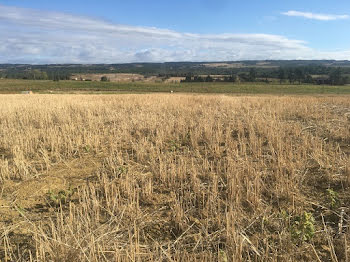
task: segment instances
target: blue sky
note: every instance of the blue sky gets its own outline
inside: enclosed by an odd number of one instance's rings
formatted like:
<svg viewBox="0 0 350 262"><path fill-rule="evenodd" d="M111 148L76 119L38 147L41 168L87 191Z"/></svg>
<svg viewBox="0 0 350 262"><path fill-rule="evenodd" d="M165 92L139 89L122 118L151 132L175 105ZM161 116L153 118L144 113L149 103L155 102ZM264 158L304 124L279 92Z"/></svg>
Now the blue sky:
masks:
<svg viewBox="0 0 350 262"><path fill-rule="evenodd" d="M350 23L350 0L293 0L253 0L249 1L211 0L144 1L138 0L121 1L103 0L69 0L54 1L40 0L31 1L19 0L0 0L0 63L115 63L138 62L193 61L217 61L263 59L327 59L350 60L350 35L348 31Z"/></svg>

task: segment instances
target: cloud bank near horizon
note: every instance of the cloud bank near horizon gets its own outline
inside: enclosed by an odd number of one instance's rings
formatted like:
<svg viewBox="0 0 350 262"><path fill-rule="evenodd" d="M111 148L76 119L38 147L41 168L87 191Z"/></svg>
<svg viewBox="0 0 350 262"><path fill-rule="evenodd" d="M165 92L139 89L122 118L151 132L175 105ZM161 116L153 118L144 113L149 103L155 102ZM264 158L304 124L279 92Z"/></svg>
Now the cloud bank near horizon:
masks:
<svg viewBox="0 0 350 262"><path fill-rule="evenodd" d="M281 13L284 14L282 15L297 17L301 17L309 19L324 21L340 20L349 19L350 17L349 15L343 15L325 14L319 14L308 12L303 12L291 10L290 11Z"/></svg>
<svg viewBox="0 0 350 262"><path fill-rule="evenodd" d="M350 51L339 52L321 52L308 47L304 41L289 39L283 36L267 34L198 34L177 32L172 30L149 27L123 25L112 23L99 19L57 12L50 12L0 5L0 63L31 63L35 64L54 63L113 63L146 62L204 61L223 61L277 59L350 59Z"/></svg>

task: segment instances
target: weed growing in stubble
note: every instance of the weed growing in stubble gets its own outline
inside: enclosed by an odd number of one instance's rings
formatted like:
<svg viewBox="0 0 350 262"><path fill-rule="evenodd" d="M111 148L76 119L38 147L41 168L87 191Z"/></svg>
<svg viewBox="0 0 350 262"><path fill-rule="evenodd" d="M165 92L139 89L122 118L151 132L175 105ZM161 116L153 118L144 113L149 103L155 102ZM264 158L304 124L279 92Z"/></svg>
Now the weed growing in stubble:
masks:
<svg viewBox="0 0 350 262"><path fill-rule="evenodd" d="M52 206L60 206L61 204L65 204L69 202L76 191L76 189L70 187L66 190L59 190L59 191L55 193L54 191L50 190L48 192L46 196L47 196L47 200L49 205Z"/></svg>
<svg viewBox="0 0 350 262"><path fill-rule="evenodd" d="M313 237L315 233L315 220L312 214L308 212L304 212L300 215L294 217L292 222L291 233L293 240L298 241L310 241Z"/></svg>
<svg viewBox="0 0 350 262"><path fill-rule="evenodd" d="M328 189L326 190L327 196L327 200L328 198L330 208L334 209L335 208L339 207L340 205L340 200L337 192L332 189Z"/></svg>

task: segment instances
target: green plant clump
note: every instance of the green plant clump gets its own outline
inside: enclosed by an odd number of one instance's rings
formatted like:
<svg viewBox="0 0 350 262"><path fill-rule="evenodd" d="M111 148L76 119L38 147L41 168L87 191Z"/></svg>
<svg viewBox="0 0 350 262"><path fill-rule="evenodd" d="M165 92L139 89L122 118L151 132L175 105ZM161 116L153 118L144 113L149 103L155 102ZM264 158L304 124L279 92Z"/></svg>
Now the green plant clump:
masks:
<svg viewBox="0 0 350 262"><path fill-rule="evenodd" d="M54 192L50 190L47 194L47 198L50 204L51 205L55 206L59 206L60 204L64 204L70 201L71 198L75 191L75 190L69 187L67 190L61 190L57 193Z"/></svg>
<svg viewBox="0 0 350 262"><path fill-rule="evenodd" d="M293 240L298 241L310 241L313 237L315 233L315 220L312 214L308 212L304 212L302 215L298 216L295 217L293 222L292 224L291 233Z"/></svg>
<svg viewBox="0 0 350 262"><path fill-rule="evenodd" d="M330 207L333 208L335 208L339 206L340 205L340 201L338 195L338 193L332 189L328 189L326 190L327 192L327 196L330 203Z"/></svg>

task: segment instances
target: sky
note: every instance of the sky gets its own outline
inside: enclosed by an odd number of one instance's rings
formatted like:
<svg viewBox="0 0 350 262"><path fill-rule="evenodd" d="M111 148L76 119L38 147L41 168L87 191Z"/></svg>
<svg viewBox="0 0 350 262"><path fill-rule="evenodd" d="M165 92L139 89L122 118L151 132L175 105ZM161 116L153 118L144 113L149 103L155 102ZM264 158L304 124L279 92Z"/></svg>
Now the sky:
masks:
<svg viewBox="0 0 350 262"><path fill-rule="evenodd" d="M62 0L58 1L36 0L0 0L0 63L58 64L63 63L106 63L197 61L214 61L316 59L350 60L350 0L252 0L248 1L228 0L148 0L130 0L126 1L112 0Z"/></svg>

